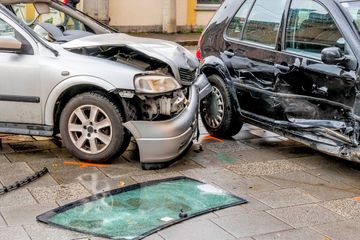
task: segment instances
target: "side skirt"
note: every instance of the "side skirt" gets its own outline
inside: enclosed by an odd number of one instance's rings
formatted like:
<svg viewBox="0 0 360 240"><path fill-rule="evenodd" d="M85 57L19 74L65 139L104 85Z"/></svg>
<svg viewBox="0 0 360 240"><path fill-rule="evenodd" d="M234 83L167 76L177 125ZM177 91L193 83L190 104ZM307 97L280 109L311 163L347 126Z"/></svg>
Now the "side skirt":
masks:
<svg viewBox="0 0 360 240"><path fill-rule="evenodd" d="M27 135L42 136L49 137L53 136L54 132L53 128L52 126L38 125L28 124L8 123L4 123L0 122L0 133L7 133L12 134Z"/></svg>

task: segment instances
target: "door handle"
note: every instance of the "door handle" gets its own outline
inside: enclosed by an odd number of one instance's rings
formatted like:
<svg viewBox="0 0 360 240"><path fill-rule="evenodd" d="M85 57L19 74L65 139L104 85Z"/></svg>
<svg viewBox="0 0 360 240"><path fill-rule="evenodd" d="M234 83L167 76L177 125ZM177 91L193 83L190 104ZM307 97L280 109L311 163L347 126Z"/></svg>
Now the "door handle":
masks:
<svg viewBox="0 0 360 240"><path fill-rule="evenodd" d="M235 54L233 50L226 50L228 51L224 51L224 53L227 57L231 58L235 56Z"/></svg>
<svg viewBox="0 0 360 240"><path fill-rule="evenodd" d="M278 64L273 65L278 69L283 72L289 72L290 71L290 67Z"/></svg>

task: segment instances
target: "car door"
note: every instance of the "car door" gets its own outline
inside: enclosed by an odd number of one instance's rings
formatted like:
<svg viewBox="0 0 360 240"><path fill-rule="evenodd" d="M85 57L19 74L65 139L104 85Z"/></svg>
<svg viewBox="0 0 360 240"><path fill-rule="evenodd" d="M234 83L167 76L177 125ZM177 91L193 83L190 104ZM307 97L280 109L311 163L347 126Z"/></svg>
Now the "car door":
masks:
<svg viewBox="0 0 360 240"><path fill-rule="evenodd" d="M221 56L234 80L234 84L237 90L240 106L243 114L250 113L264 116L275 119L278 119L277 107L272 97L272 93L276 82L276 74L278 71L274 64L280 49L279 32L287 0L246 0L242 5L230 23L225 33L225 48Z"/></svg>
<svg viewBox="0 0 360 240"><path fill-rule="evenodd" d="M336 21L329 9L319 1L313 0L293 0L289 7L284 34L283 51L277 55L276 63L284 67L277 76L277 81L275 87L275 97L277 100L279 108L278 113L286 120L292 122L299 122L306 123L310 126L326 126L331 125L328 120L337 121L344 121L346 118L345 113L351 111L354 104L356 92L355 90L357 61L346 42L345 37L340 30ZM343 53L349 59L347 66L339 65L330 65L326 64L321 61L321 52L327 47L339 47ZM327 120L325 121L315 121L317 120Z"/></svg>
<svg viewBox="0 0 360 240"><path fill-rule="evenodd" d="M38 54L35 43L32 38L28 36L24 30L8 17L0 12L0 38L14 38L21 42L22 46L19 51L12 51L0 45L0 117L0 124L9 123L38 124L42 124L42 114L41 101L40 97L42 88L40 80L40 67L38 61Z"/></svg>

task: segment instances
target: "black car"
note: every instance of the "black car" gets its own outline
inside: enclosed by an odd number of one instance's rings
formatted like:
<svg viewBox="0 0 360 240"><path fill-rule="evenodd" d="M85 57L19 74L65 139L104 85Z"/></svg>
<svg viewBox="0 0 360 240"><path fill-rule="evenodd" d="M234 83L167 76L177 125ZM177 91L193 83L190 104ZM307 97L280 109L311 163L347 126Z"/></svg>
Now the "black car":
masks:
<svg viewBox="0 0 360 240"><path fill-rule="evenodd" d="M213 86L213 93L200 103L202 119L208 131L212 134L224 138L236 135L241 129L243 123L247 122L303 143L317 150L346 159L360 162L360 80L359 76L360 48L360 1L335 0L226 0L213 18L202 36L197 56L202 62L200 71L207 75Z"/></svg>

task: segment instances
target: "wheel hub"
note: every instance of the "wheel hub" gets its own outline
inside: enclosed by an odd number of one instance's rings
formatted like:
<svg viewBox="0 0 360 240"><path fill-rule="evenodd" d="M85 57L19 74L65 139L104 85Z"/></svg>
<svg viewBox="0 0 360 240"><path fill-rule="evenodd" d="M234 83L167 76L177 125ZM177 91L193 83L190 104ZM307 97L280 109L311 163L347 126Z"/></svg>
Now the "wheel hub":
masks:
<svg viewBox="0 0 360 240"><path fill-rule="evenodd" d="M112 130L112 124L110 119L106 113L100 108L94 105L83 105L74 110L69 119L68 127L68 131L73 144L80 150L88 154L98 154L104 151L111 144L113 131Z"/></svg>
<svg viewBox="0 0 360 240"><path fill-rule="evenodd" d="M90 134L94 133L95 130L94 129L92 126L88 126L87 129L88 133L90 133Z"/></svg>
<svg viewBox="0 0 360 240"><path fill-rule="evenodd" d="M208 125L212 128L216 129L216 128L220 127L224 117L224 101L222 95L220 91L217 87L213 86L213 91L203 102L205 108L204 108L202 112L205 120Z"/></svg>

